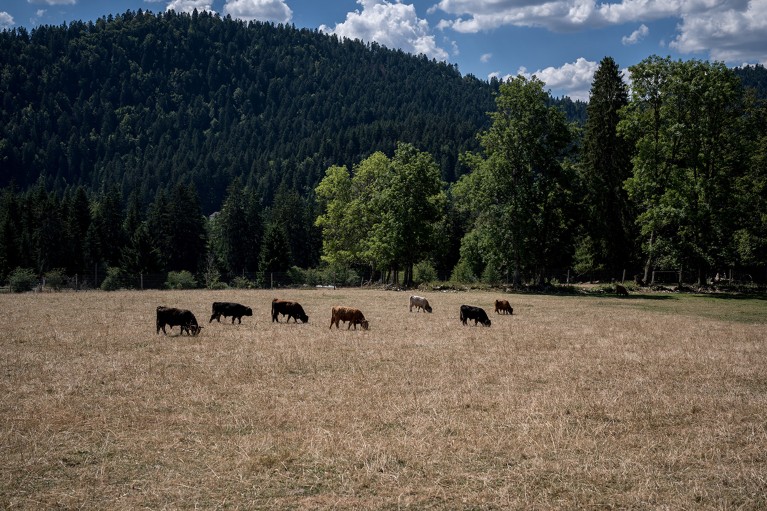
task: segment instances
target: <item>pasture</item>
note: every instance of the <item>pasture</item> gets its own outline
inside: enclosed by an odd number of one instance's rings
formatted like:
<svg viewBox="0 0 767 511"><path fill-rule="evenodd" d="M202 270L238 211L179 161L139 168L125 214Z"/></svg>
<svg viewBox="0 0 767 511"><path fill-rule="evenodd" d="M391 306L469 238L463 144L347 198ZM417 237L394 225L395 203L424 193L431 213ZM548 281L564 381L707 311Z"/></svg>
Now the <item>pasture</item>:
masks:
<svg viewBox="0 0 767 511"><path fill-rule="evenodd" d="M408 292L348 289L346 290L81 292L0 295L0 508L7 509L610 509L767 509L767 300L666 295L616 297L546 296L474 292L420 293L430 300L434 314L408 312ZM155 309L157 304L190 309L204 328L197 337L155 334ZM271 323L270 302L275 297L301 302L310 318L308 324ZM370 331L328 328L333 304L360 308L370 323ZM230 319L208 324L213 301L235 301L253 308L254 315L233 326ZM463 303L484 307L493 323L489 328L460 325L458 310ZM493 314L494 298L508 298L515 312L510 317Z"/></svg>

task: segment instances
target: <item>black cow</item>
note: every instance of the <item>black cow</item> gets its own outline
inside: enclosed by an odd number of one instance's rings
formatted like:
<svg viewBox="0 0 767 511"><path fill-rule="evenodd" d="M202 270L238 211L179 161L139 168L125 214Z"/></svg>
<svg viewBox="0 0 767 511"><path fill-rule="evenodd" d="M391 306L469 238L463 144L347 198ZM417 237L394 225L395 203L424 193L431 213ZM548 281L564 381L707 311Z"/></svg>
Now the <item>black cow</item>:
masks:
<svg viewBox="0 0 767 511"><path fill-rule="evenodd" d="M475 326L480 323L487 327L491 327L491 322L483 308L467 305L461 305L460 310L460 318L462 323L466 326L468 320L475 320Z"/></svg>
<svg viewBox="0 0 767 511"><path fill-rule="evenodd" d="M272 302L272 322L279 322L278 315L288 316L287 322L289 322L292 317L297 324L299 319L304 323L308 323L309 317L305 313L301 305L297 302L281 300L275 298Z"/></svg>
<svg viewBox="0 0 767 511"><path fill-rule="evenodd" d="M171 329L176 326L180 326L180 336L185 332L189 335L197 336L203 327L199 326L193 313L187 310L162 306L158 306L156 310L156 319L157 335L161 330L167 335L165 328L167 324Z"/></svg>
<svg viewBox="0 0 767 511"><path fill-rule="evenodd" d="M214 302L212 305L212 314L209 323L215 319L220 322L220 316L228 317L232 316L232 324L234 324L235 318L241 325L241 316L252 316L252 309L238 303L226 302Z"/></svg>

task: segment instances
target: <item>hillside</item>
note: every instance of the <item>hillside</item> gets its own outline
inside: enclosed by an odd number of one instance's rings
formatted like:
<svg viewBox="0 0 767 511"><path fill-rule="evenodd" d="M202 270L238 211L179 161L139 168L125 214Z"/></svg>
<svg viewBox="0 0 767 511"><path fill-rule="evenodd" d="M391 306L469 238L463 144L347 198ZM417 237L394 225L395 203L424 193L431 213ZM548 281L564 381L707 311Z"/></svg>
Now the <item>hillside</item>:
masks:
<svg viewBox="0 0 767 511"><path fill-rule="evenodd" d="M138 11L85 23L5 31L0 34L0 90L4 91L0 120L0 160L6 169L0 177L0 188L12 182L24 190L44 175L48 186L60 190L71 184L99 190L116 182L125 196L137 188L145 204L153 199L158 188L193 182L202 193L203 208L209 212L218 208L226 188L234 176L257 188L267 204L281 183L304 193L314 187L330 164L351 165L379 149L391 154L398 141L409 142L434 155L447 182L461 174L458 153L476 147L476 133L488 123L486 113L494 108L493 93L499 84L461 75L454 66L369 44L287 26L241 22L208 14L165 14ZM586 111L583 105L563 100L571 112Z"/></svg>
<svg viewBox="0 0 767 511"><path fill-rule="evenodd" d="M200 15L133 13L61 27L41 27L28 34L21 30L0 35L3 101L0 153L5 166L2 187L13 179L24 189L43 175L58 188L70 183L95 189L117 182L125 194L138 187L144 200L153 199L156 189L191 180L202 192L205 209L216 208L233 175L259 188L268 200L281 181L299 190L314 186L329 165L354 163L376 149L391 151L398 140L413 142L436 155L448 180L454 177L458 151L473 147L475 132L486 123L485 113L492 108L492 86L470 77L464 79L455 68L373 45L340 40L311 31L257 23L249 24L204 14Z"/></svg>

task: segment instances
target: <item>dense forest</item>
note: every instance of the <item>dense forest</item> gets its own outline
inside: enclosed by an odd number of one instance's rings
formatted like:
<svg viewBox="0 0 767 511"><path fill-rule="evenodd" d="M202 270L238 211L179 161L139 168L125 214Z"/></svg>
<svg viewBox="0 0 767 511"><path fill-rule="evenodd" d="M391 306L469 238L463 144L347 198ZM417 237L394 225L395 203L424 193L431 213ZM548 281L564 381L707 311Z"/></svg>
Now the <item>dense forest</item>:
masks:
<svg viewBox="0 0 767 511"><path fill-rule="evenodd" d="M182 14L137 12L85 22L0 32L0 164L0 281L14 273L83 275L99 284L107 275L110 286L136 286L129 276L189 271L206 285L265 272L295 272L356 270L368 278L399 280L410 286L419 278L545 283L555 268L572 268L575 275L602 271L613 279L620 270L685 269L699 281L731 267L749 271L762 281L767 260L765 69L759 66L731 70L704 62L681 63L654 57L632 68L632 94L611 58L601 62L588 104L552 98L539 80L482 81L447 64L382 47L282 25L238 21L206 13Z"/></svg>
<svg viewBox="0 0 767 511"><path fill-rule="evenodd" d="M177 183L193 183L201 192L202 210L208 214L219 209L226 188L235 176L256 190L269 205L280 183L305 194L312 189L330 164L351 164L376 151L392 152L398 141L413 143L435 155L446 181L452 181L462 172L457 157L464 150L476 148L476 132L485 125L498 84L462 76L455 67L381 47L285 26L223 19L205 12L191 15L168 13L159 15L138 11L89 23L78 22L65 26L42 26L29 33L21 29L0 33L2 112L0 119L0 158L4 166L0 187L13 182L25 190L41 176L56 190L80 185L99 192L115 183L126 198L135 189L146 204L161 187L168 191ZM584 117L584 105L561 100L574 115Z"/></svg>

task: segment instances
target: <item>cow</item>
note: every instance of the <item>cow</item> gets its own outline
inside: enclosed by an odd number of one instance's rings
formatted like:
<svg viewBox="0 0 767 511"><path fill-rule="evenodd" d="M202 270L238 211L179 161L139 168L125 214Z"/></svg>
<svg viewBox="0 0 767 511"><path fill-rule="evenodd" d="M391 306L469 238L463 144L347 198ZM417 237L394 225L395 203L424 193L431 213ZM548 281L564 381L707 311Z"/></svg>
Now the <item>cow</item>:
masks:
<svg viewBox="0 0 767 511"><path fill-rule="evenodd" d="M156 321L157 335L161 329L166 336L167 334L165 327L167 324L171 329L175 326L180 326L180 336L185 332L189 335L197 336L202 328L198 324L194 314L188 310L168 307L164 306L158 306L156 310Z"/></svg>
<svg viewBox="0 0 767 511"><path fill-rule="evenodd" d="M350 323L346 329L350 329L353 324L355 330L358 323L364 330L368 330L369 326L369 322L365 318L363 314L360 310L354 308L342 306L333 306L330 326L330 330L334 324L339 329L339 321Z"/></svg>
<svg viewBox="0 0 767 511"><path fill-rule="evenodd" d="M308 322L309 318L305 313L301 305L297 302L280 300L276 298L272 300L272 322L279 322L278 315L288 316L287 322L289 322L292 317L297 324L299 319L304 323Z"/></svg>
<svg viewBox="0 0 767 511"><path fill-rule="evenodd" d="M617 284L616 285L616 295L619 296L629 296L628 290L623 285Z"/></svg>
<svg viewBox="0 0 767 511"><path fill-rule="evenodd" d="M483 308L467 305L460 305L460 319L463 325L467 325L468 320L475 320L475 327L479 322L484 326L489 327L491 326L491 322Z"/></svg>
<svg viewBox="0 0 767 511"><path fill-rule="evenodd" d="M432 309L427 299L420 296L413 295L409 297L410 303L409 309L411 313L415 306L417 311L421 310L432 314Z"/></svg>
<svg viewBox="0 0 767 511"><path fill-rule="evenodd" d="M242 316L252 316L252 309L238 303L226 302L214 302L212 305L212 314L210 318L209 323L216 319L219 323L221 316L227 317L232 316L232 325L236 319L240 325Z"/></svg>
<svg viewBox="0 0 767 511"><path fill-rule="evenodd" d="M495 300L495 313L498 314L502 313L512 315L513 313L513 309L510 304L507 300Z"/></svg>

